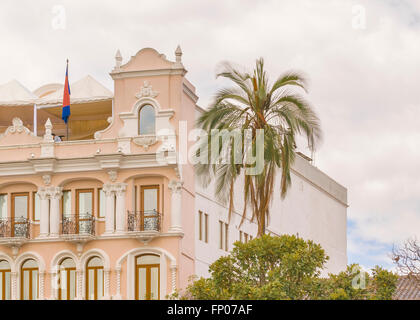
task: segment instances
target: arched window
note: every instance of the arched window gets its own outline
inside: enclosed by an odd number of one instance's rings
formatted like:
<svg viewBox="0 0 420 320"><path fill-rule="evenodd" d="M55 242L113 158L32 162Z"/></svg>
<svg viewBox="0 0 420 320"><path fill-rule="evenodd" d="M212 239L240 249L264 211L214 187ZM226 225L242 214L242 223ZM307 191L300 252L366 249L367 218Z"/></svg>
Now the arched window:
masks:
<svg viewBox="0 0 420 320"><path fill-rule="evenodd" d="M103 297L104 285L104 279L103 264L102 260L98 257L93 257L87 262L86 275L86 300L98 300Z"/></svg>
<svg viewBox="0 0 420 320"><path fill-rule="evenodd" d="M11 281L10 275L11 269L9 264L6 260L2 260L1 262L0 260L0 300L10 300L11 286Z"/></svg>
<svg viewBox="0 0 420 320"><path fill-rule="evenodd" d="M32 259L27 259L23 264L21 268L21 300L34 300L38 299L38 278L39 270L36 261Z"/></svg>
<svg viewBox="0 0 420 320"><path fill-rule="evenodd" d="M58 284L59 292L59 300L74 300L76 295L76 266L72 258L66 258L60 263L59 270L59 280Z"/></svg>
<svg viewBox="0 0 420 320"><path fill-rule="evenodd" d="M155 111L153 106L149 105L145 105L140 108L139 115L139 135L150 135L155 134Z"/></svg>
<svg viewBox="0 0 420 320"><path fill-rule="evenodd" d="M160 285L160 257L156 255L147 254L136 257L135 276L135 296L136 300L155 300L160 299L160 295L159 291Z"/></svg>

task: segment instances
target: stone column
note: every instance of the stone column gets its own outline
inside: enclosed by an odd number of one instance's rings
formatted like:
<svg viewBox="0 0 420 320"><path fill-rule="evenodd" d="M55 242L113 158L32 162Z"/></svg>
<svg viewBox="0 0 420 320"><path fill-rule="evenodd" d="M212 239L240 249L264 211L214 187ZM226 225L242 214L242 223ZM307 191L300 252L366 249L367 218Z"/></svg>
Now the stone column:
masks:
<svg viewBox="0 0 420 320"><path fill-rule="evenodd" d="M117 275L117 284L116 295L114 297L115 300L120 300L122 299L121 294L121 267L117 267L116 271Z"/></svg>
<svg viewBox="0 0 420 320"><path fill-rule="evenodd" d="M50 296L50 300L58 300L58 293L60 289L58 281L60 276L60 269L56 266L50 274L51 278L51 285ZM61 285L61 280L60 283Z"/></svg>
<svg viewBox="0 0 420 320"><path fill-rule="evenodd" d="M105 195L106 208L105 219L105 234L110 234L114 232L115 219L114 210L114 185L107 183L103 185L103 191Z"/></svg>
<svg viewBox="0 0 420 320"><path fill-rule="evenodd" d="M171 180L168 186L171 191L172 195L171 196L171 226L169 231L174 232L182 232L182 201L181 194L183 182L175 180Z"/></svg>
<svg viewBox="0 0 420 320"><path fill-rule="evenodd" d="M125 183L118 183L116 186L116 232L118 233L122 233L125 231L126 219L126 192L127 184Z"/></svg>
<svg viewBox="0 0 420 320"><path fill-rule="evenodd" d="M40 233L39 237L47 237L49 233L49 224L50 226L49 217L49 195L46 189L47 188L42 187L40 188L39 188L37 193L40 199Z"/></svg>
<svg viewBox="0 0 420 320"><path fill-rule="evenodd" d="M45 298L44 293L45 271L41 271L43 272L39 272L39 300L44 300Z"/></svg>
<svg viewBox="0 0 420 320"><path fill-rule="evenodd" d="M176 286L177 278L176 280L177 266L175 265L171 265L170 269L171 271L171 286L172 292L170 293L174 293L176 291L177 285Z"/></svg>
<svg viewBox="0 0 420 320"><path fill-rule="evenodd" d="M17 290L17 279L18 273L16 272L11 272L11 300L16 300L18 299Z"/></svg>
<svg viewBox="0 0 420 320"><path fill-rule="evenodd" d="M104 295L103 299L106 300L110 300L110 269L104 269Z"/></svg>
<svg viewBox="0 0 420 320"><path fill-rule="evenodd" d="M83 271L79 269L77 269L76 272L76 295L75 299L78 300L83 300L83 294L82 290L83 290L82 286L83 276Z"/></svg>
<svg viewBox="0 0 420 320"><path fill-rule="evenodd" d="M62 194L62 188L60 187L51 187L50 190L50 237L57 237L59 236L60 226L60 201Z"/></svg>

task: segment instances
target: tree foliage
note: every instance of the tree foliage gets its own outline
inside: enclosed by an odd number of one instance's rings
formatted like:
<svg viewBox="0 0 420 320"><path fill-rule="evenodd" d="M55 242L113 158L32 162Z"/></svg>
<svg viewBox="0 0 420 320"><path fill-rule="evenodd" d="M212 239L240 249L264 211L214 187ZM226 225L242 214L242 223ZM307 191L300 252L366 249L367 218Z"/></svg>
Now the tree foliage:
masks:
<svg viewBox="0 0 420 320"><path fill-rule="evenodd" d="M358 265L351 265L344 271L336 275L331 274L326 278L320 276L328 257L320 245L293 235L284 235L277 237L265 235L245 243L236 242L233 249L229 255L221 257L210 266L210 278L193 279L185 291L176 293L172 298L177 299L220 300L246 300L250 299L263 300L316 299L353 300L380 299L391 299L396 287L398 277L391 272L378 267L373 268L371 276L361 270Z"/></svg>
<svg viewBox="0 0 420 320"><path fill-rule="evenodd" d="M205 164L201 161L196 164L196 172L204 186L207 186L214 176L216 183L215 195L221 201L229 204L229 217L233 211L234 183L241 174L257 163L251 164L247 163L246 151L252 150L252 156L258 152L260 146L263 153L259 166L262 170L252 173L245 173L243 190L244 198L244 208L242 214L243 220L249 207L252 213L251 220L256 220L258 227L258 236L265 234L266 220L269 215L269 208L273 197L277 169L281 168L281 180L279 194L284 198L291 183L290 169L295 158L296 138L300 134L307 138L309 148L314 149L321 136L321 130L318 117L311 105L299 91L307 89L307 80L301 73L292 71L282 74L271 84L264 67L264 61L261 57L256 62L253 72L244 72L228 63L223 63L221 71L216 75L231 82L232 86L220 89L216 94L213 102L208 109L202 113L198 120L198 126L207 133L208 139L203 139L197 155L206 159ZM239 142L233 136L226 139L221 147L219 137L220 132L235 130L242 137ZM262 130L264 139L263 144L258 138L258 134ZM237 156L238 145L243 152L239 160ZM244 139L250 133L249 140Z"/></svg>

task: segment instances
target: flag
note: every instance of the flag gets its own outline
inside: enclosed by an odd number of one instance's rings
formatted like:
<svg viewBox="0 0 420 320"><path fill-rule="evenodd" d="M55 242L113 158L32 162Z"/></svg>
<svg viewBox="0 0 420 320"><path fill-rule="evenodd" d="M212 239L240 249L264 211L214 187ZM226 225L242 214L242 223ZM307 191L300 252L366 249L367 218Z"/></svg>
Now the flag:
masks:
<svg viewBox="0 0 420 320"><path fill-rule="evenodd" d="M67 61L66 72L64 88L63 99L62 114L62 118L67 125L68 119L68 118L70 115L70 88L68 78L68 59Z"/></svg>

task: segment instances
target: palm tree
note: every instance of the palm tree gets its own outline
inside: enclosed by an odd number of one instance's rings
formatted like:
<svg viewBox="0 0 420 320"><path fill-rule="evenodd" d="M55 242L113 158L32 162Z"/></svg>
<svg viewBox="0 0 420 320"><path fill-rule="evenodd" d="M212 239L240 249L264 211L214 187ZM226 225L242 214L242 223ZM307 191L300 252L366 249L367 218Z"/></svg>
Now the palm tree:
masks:
<svg viewBox="0 0 420 320"><path fill-rule="evenodd" d="M269 207L273 198L276 173L281 168L280 196L283 200L291 184L290 168L295 159L296 145L295 140L298 134L307 138L309 148L313 151L321 136L321 131L318 117L311 106L298 91L303 89L307 93L307 82L304 76L297 72L287 72L278 77L274 83L270 85L264 66L264 60L261 58L256 61L256 66L252 73L244 72L226 62L222 64L222 69L216 76L228 79L233 82L233 86L218 90L209 109L203 112L196 123L206 132L208 137L202 140L202 144L196 154L206 157L208 163L200 163L195 164L196 172L204 187L208 186L212 178L216 178L215 191L216 197L224 203L229 203L229 219L234 209L234 185L237 178L243 173L244 204L241 225L245 218L249 206L252 210L251 222L257 220L258 228L258 238L265 233L266 221L269 216ZM246 156L242 156L241 161L235 160L235 139L231 135L218 149L218 153L210 152L212 139L217 132L213 129L224 130L235 130L243 134L239 144L244 151L248 149L253 153L257 152L258 144L257 134L262 128L264 141L263 146L263 164L262 171L257 174L246 174L246 170L251 167L246 161ZM251 132L251 144L246 145L245 132Z"/></svg>

